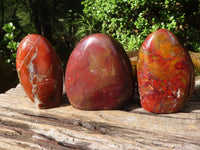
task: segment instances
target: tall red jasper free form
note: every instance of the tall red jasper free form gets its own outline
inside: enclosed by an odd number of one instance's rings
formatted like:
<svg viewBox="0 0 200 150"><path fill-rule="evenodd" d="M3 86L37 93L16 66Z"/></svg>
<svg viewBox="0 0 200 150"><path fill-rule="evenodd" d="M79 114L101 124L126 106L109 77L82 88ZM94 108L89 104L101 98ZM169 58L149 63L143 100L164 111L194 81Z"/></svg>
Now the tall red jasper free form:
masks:
<svg viewBox="0 0 200 150"><path fill-rule="evenodd" d="M35 103L36 107L41 108L49 108L54 107L59 105L61 101L62 91L63 86L62 69L60 61L53 48L49 42L42 36L35 34L28 34L20 43L17 53L16 62L16 66L21 85L22 85L27 95L31 100L31 101Z"/></svg>
<svg viewBox="0 0 200 150"><path fill-rule="evenodd" d="M88 110L118 109L122 107L130 98L132 96L134 83L133 82L132 68L129 59L121 45L115 40L111 37L105 34L98 33L89 36L82 40L76 47L70 56L66 69L65 78L65 86L67 95L72 106L79 109Z"/></svg>
<svg viewBox="0 0 200 150"><path fill-rule="evenodd" d="M187 51L180 43L173 33L165 29L161 29L154 32L148 36L142 45L139 52L139 57L137 65L137 70L138 82L141 104L144 109L150 112L157 113L170 113L179 111L186 103L191 95L194 87L194 70L192 62L190 57Z"/></svg>

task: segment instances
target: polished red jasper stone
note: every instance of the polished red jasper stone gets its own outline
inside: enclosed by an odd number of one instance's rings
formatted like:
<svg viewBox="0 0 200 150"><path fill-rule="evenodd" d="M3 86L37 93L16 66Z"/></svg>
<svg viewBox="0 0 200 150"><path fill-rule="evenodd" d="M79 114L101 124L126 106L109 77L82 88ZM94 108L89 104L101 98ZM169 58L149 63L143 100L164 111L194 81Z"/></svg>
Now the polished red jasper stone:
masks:
<svg viewBox="0 0 200 150"><path fill-rule="evenodd" d="M67 95L72 106L78 109L89 110L119 109L129 100L132 95L133 91L133 81L132 68L129 59L121 45L115 40L111 37L105 34L98 33L89 36L82 40L76 47L71 54L66 68L65 79L65 86Z"/></svg>
<svg viewBox="0 0 200 150"><path fill-rule="evenodd" d="M27 95L31 100L31 101L35 103L36 107L41 108L49 108L54 107L59 105L61 101L62 89L63 85L62 74L62 69L60 61L53 48L49 42L42 36L35 34L30 34L23 39L20 44L18 48L16 60L16 65L18 76L23 87Z"/></svg>
<svg viewBox="0 0 200 150"><path fill-rule="evenodd" d="M137 69L138 83L141 102L142 107L146 110L150 112L157 113L170 113L179 111L186 103L191 95L193 90L194 84L194 70L192 62L190 57L187 51L180 43L173 33L165 29L161 29L154 32L148 36L142 45L139 52L139 59L137 65Z"/></svg>

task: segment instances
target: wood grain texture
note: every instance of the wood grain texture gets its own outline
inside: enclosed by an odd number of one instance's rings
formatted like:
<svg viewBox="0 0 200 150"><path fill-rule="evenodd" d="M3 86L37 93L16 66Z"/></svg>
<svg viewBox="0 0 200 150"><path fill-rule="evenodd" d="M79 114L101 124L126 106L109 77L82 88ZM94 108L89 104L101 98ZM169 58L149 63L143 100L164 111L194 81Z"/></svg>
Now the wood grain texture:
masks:
<svg viewBox="0 0 200 150"><path fill-rule="evenodd" d="M143 110L137 102L131 103L123 110L91 111L84 111L75 109L70 106L64 93L62 106L49 109L41 109L35 108L34 104L27 98L21 86L19 84L17 87L8 91L4 94L0 94L0 149L7 150L14 149L27 150L32 149L37 150L48 150L52 149L57 150L64 150L68 149L85 150L95 149L106 150L155 150L196 150L200 149L200 96L192 96L189 102L184 109L180 112L172 114L153 114Z"/></svg>

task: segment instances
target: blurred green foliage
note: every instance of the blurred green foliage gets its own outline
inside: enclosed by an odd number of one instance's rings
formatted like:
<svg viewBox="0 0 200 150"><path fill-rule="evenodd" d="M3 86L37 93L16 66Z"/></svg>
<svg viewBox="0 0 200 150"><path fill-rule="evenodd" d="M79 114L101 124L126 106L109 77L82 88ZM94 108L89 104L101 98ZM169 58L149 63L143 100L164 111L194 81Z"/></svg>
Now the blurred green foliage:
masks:
<svg viewBox="0 0 200 150"><path fill-rule="evenodd" d="M5 24L2 28L5 32L5 33L2 40L0 42L1 49L0 50L0 55L2 55L7 63L9 63L14 67L15 67L15 63L16 55L17 48L19 44L19 42L16 42L15 39L18 34L19 34L19 30L17 30L15 26L14 26L12 22Z"/></svg>
<svg viewBox="0 0 200 150"><path fill-rule="evenodd" d="M31 33L41 34L49 40L54 47L62 62L63 66L65 66L70 54L78 42L83 38L93 33L101 32L109 34L118 40L124 46L125 50L135 50L139 49L145 38L152 32L160 28L165 28L172 31L184 44L189 50L196 51L200 51L200 4L199 0L156 0L152 1L146 0L68 0L50 0L46 1L38 0L12 0L6 1L0 0L0 53L4 58L6 62L8 62L14 66L17 46L22 39L28 34Z"/></svg>
<svg viewBox="0 0 200 150"><path fill-rule="evenodd" d="M158 29L162 28L167 29L171 31L180 38L180 39L189 50L196 51L200 51L200 2L197 0L156 0L152 1L148 0L94 0L84 0L82 3L84 6L83 12L88 18L93 19L101 23L101 28L100 32L106 33L111 35L121 42L126 50L135 50L139 49L145 38L152 32Z"/></svg>
<svg viewBox="0 0 200 150"><path fill-rule="evenodd" d="M17 77L15 69L15 62L17 47L20 41L28 34L34 33L42 35L49 40L55 49L62 62L63 68L65 68L69 57L76 44L83 38L91 34L100 32L109 34L118 40L126 50L135 50L139 49L145 38L152 32L160 28L165 28L172 31L183 43L187 48L188 50L200 52L200 0L133 0L50 0L46 1L42 0L0 0L0 62L1 76L0 81L6 81L4 82L0 82L6 88L5 83L15 83ZM7 78L2 78L3 75Z"/></svg>

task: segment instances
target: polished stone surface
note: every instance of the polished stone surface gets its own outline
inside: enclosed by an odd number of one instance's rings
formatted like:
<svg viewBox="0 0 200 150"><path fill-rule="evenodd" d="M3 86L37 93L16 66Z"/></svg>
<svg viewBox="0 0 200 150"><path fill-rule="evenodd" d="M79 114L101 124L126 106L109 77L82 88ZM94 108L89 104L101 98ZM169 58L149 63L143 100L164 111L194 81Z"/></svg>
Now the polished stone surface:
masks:
<svg viewBox="0 0 200 150"><path fill-rule="evenodd" d="M72 53L69 59L66 69L65 78L65 82L66 92L70 102L72 106L79 109L88 110L120 109L129 100L133 93L133 86L134 84L132 70L130 61L124 50L119 43L108 35L99 33L91 35L82 40L76 47Z"/></svg>
<svg viewBox="0 0 200 150"><path fill-rule="evenodd" d="M23 87L26 93L31 100L31 101L35 103L36 107L41 108L49 108L54 107L59 105L61 101L62 89L63 84L62 77L62 69L60 61L53 48L49 42L43 37L39 35L35 34L31 34L27 36L21 41L21 42L18 48L16 60L16 66L18 74L18 76Z"/></svg>
<svg viewBox="0 0 200 150"><path fill-rule="evenodd" d="M139 59L137 65L137 71L139 90L141 102L142 107L146 110L155 113L170 113L179 111L187 102L193 90L194 84L194 70L192 62L190 57L187 51L180 43L173 33L165 29L161 29L154 32L148 36L142 45L139 54Z"/></svg>

